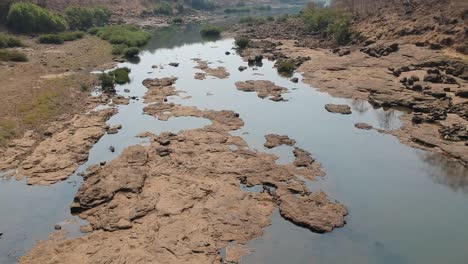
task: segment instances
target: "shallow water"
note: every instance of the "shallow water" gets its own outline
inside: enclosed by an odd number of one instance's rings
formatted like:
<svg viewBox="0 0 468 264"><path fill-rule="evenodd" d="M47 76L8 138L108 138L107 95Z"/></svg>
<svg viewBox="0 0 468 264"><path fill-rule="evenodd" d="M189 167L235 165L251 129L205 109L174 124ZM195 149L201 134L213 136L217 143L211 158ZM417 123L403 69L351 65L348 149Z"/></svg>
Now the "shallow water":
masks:
<svg viewBox="0 0 468 264"><path fill-rule="evenodd" d="M298 146L311 152L316 160L322 163L326 176L308 184L312 190L322 189L347 206L350 213L345 227L328 234L315 234L284 220L277 211L263 236L248 243L256 252L242 258L243 263L465 263L468 256L468 230L465 223L468 218L468 172L462 166L441 156L404 146L392 136L372 131L357 130L353 125L357 122L364 122L385 130L397 129L400 124L398 117L403 113L393 110L373 109L367 102L334 98L302 83L295 84L277 74L272 62L264 61L263 67L251 68L241 73L236 68L247 64L232 49L234 40L202 41L195 26L157 30L146 51L142 52L138 63L124 63L119 65L131 68L131 83L117 87L118 93L125 96L137 96L140 100L131 100L129 105L119 106L119 113L107 122L111 125L119 123L124 127L118 134L105 136L92 148L88 162L80 167L77 173L84 171L90 165L116 158L126 146L146 143L135 135L147 131L157 133L202 127L209 124L208 120L188 117L172 118L166 122L142 114L144 104L142 98L147 89L141 84L145 78L178 77L176 88L184 93L169 100L184 105L192 105L202 109L231 110L238 112L245 123L244 127L232 133L243 137L252 149L277 154L279 164L292 161L292 147L281 147L270 150L263 148L264 135L272 133L288 135L296 140ZM4 233L0 240L0 263L12 263L39 239L45 239L53 230L55 224L60 223L72 229L72 235L77 235L77 226L84 223L69 215L69 206L82 179L75 175L68 180L49 187L26 186L24 181L0 180L0 232ZM290 90L284 97L288 102L275 102L257 97L256 93L245 93L236 89L234 82L248 80L269 80ZM218 79L208 76L206 80L195 80L194 57L211 62L211 67L224 66L231 74L228 79ZM352 106L354 114L347 116L328 113L323 107L328 103L344 103ZM243 186L244 191L260 191L261 187L248 188ZM171 61L180 63L179 67L167 66ZM111 145L117 150L114 154L107 150ZM75 219L76 224L67 224L66 219ZM153 70L152 65L164 66ZM224 51L230 51L232 55L226 56Z"/></svg>

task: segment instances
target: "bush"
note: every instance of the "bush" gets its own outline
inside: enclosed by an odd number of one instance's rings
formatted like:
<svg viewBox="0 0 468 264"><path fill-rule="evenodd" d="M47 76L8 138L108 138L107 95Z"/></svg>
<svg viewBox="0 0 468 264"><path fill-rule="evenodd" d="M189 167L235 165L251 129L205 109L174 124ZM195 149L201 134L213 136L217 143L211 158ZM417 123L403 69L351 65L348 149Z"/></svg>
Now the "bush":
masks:
<svg viewBox="0 0 468 264"><path fill-rule="evenodd" d="M112 52L113 55L120 55L124 54L125 49L129 48L128 47L127 45L123 44L116 44L118 45L113 45Z"/></svg>
<svg viewBox="0 0 468 264"><path fill-rule="evenodd" d="M335 9L318 7L312 5L305 9L302 13L302 17L304 22L309 29L315 33L320 34L324 36L330 36L334 39L337 44L344 44L348 43L351 39L351 31L350 26L351 20L349 15L345 13L339 11Z"/></svg>
<svg viewBox="0 0 468 264"><path fill-rule="evenodd" d="M181 17L176 17L172 19L172 23L175 24L182 24L183 22L183 18Z"/></svg>
<svg viewBox="0 0 468 264"><path fill-rule="evenodd" d="M77 7L70 7L65 10L65 17L71 29L77 29L84 30L90 28L94 26L101 26L108 23L112 13L108 9L104 7L96 7L92 8L82 7L75 6Z"/></svg>
<svg viewBox="0 0 468 264"><path fill-rule="evenodd" d="M110 93L115 92L114 85L115 87L114 77L111 75L107 73L101 73L103 74L99 74L99 80L101 84L101 88L103 92Z"/></svg>
<svg viewBox="0 0 468 264"><path fill-rule="evenodd" d="M139 48L135 47L130 47L123 50L123 52L124 56L128 58L136 57L139 54L140 50Z"/></svg>
<svg viewBox="0 0 468 264"><path fill-rule="evenodd" d="M130 47L140 47L146 45L149 40L151 36L148 32L141 30L135 26L127 25L116 25L112 26L108 26L95 29L91 31L95 31L96 35L112 44L124 44Z"/></svg>
<svg viewBox="0 0 468 264"><path fill-rule="evenodd" d="M21 40L17 38L7 34L0 33L0 48L5 48L20 47L24 46L24 45Z"/></svg>
<svg viewBox="0 0 468 264"><path fill-rule="evenodd" d="M64 43L64 39L59 35L55 34L47 34L43 35L40 35L38 39L38 42L44 44L62 44Z"/></svg>
<svg viewBox="0 0 468 264"><path fill-rule="evenodd" d="M20 62L24 62L28 61L28 60L25 54L22 53L17 51L1 50L0 51L0 61L7 61Z"/></svg>
<svg viewBox="0 0 468 264"><path fill-rule="evenodd" d="M97 34L101 28L99 27L93 27L87 30L88 35L89 34L92 35L97 35Z"/></svg>
<svg viewBox="0 0 468 264"><path fill-rule="evenodd" d="M250 8L246 7L236 7L232 8L228 8L224 9L224 12L227 13L234 13L249 12L251 11Z"/></svg>
<svg viewBox="0 0 468 264"><path fill-rule="evenodd" d="M248 16L250 17L242 17L239 21L240 23L244 23L248 25L248 26L259 25L264 24L266 21L266 19L262 17L254 17Z"/></svg>
<svg viewBox="0 0 468 264"><path fill-rule="evenodd" d="M109 75L113 76L114 80L114 82L118 84L122 84L129 83L130 81L129 74L131 71L129 68L125 67L123 68L119 68L109 72Z"/></svg>
<svg viewBox="0 0 468 264"><path fill-rule="evenodd" d="M201 35L207 37L219 37L221 34L222 30L220 27L213 25L204 25L200 31Z"/></svg>
<svg viewBox="0 0 468 264"><path fill-rule="evenodd" d="M71 32L64 32L60 34L60 37L65 41L72 41L83 38L85 34L84 32L80 31L75 31Z"/></svg>
<svg viewBox="0 0 468 264"><path fill-rule="evenodd" d="M7 17L7 22L9 27L18 32L25 33L41 33L58 32L63 31L67 28L67 24L64 18L38 6L34 4L25 2L17 2L19 3L14 3L11 7Z"/></svg>
<svg viewBox="0 0 468 264"><path fill-rule="evenodd" d="M296 64L291 60L285 60L281 61L278 61L275 66L276 66L278 72L282 75L289 76L293 74L293 73L296 68Z"/></svg>
<svg viewBox="0 0 468 264"><path fill-rule="evenodd" d="M168 2L164 2L166 1L157 3L154 9L154 13L156 14L163 15L172 15L173 13L173 9L172 5Z"/></svg>
<svg viewBox="0 0 468 264"><path fill-rule="evenodd" d="M253 7L253 9L261 11L268 11L272 9L272 7L268 5L259 5L261 6L257 6Z"/></svg>
<svg viewBox="0 0 468 264"><path fill-rule="evenodd" d="M241 49L246 48L249 44L249 39L247 37L243 36L236 38L235 41L236 46Z"/></svg>
<svg viewBox="0 0 468 264"><path fill-rule="evenodd" d="M180 1L175 4L175 8L178 12L180 14L185 12L184 2L182 1Z"/></svg>
<svg viewBox="0 0 468 264"><path fill-rule="evenodd" d="M213 0L191 0L191 5L194 9L203 10L212 10L216 8L215 4Z"/></svg>
<svg viewBox="0 0 468 264"><path fill-rule="evenodd" d="M275 20L275 18L273 16L269 16L265 19L270 22L276 21Z"/></svg>

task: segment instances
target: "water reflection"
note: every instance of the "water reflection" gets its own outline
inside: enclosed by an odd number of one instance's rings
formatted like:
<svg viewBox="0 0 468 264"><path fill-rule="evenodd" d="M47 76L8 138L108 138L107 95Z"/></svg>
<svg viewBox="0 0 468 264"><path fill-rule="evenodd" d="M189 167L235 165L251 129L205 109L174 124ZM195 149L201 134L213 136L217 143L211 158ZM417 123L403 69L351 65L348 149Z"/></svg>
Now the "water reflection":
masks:
<svg viewBox="0 0 468 264"><path fill-rule="evenodd" d="M364 113L368 111L369 109L369 104L367 101L360 99L353 99L351 103L352 110L353 110L359 113Z"/></svg>
<svg viewBox="0 0 468 264"><path fill-rule="evenodd" d="M400 119L401 113L400 111L392 109L388 109L388 110L381 111L377 111L377 117L379 124L383 129L388 130L392 130L397 128L400 127L401 121Z"/></svg>
<svg viewBox="0 0 468 264"><path fill-rule="evenodd" d="M427 163L428 166L425 169L428 175L432 178L434 182L448 186L451 190L456 191L460 191L466 193L468 192L468 170L463 165L456 161L449 159L441 154L426 152L420 154L422 160Z"/></svg>

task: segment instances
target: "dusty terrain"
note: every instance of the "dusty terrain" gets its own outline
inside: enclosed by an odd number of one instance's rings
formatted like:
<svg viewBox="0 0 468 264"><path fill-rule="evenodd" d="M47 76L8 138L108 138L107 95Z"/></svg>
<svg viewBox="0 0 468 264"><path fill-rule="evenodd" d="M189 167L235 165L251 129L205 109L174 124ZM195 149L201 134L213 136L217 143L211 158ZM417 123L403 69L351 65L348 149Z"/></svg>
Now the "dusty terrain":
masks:
<svg viewBox="0 0 468 264"><path fill-rule="evenodd" d="M94 70L108 68L110 63L112 63L111 46L106 42L94 37L87 37L83 39L66 43L62 45L51 45L37 44L34 39L27 39L23 37L27 47L18 49L27 54L29 61L21 63L17 62L0 62L0 89L2 93L0 100L0 145L10 138L19 137L27 130L33 129L41 135L46 129L49 122L59 119L65 121L71 119L74 114L81 113L87 108L89 94L96 84L96 76L89 73Z"/></svg>
<svg viewBox="0 0 468 264"><path fill-rule="evenodd" d="M194 107L188 107L166 102L166 97L178 94L173 84L177 81L173 78L147 80L143 83L149 88L145 101L149 104L144 111L162 121L174 116L192 116L210 119L212 123L204 128L181 131L177 134L165 133L158 135L145 133L140 136L152 139L150 146L135 146L127 148L119 158L103 166L98 165L90 167L72 205L72 210L91 224L82 230L92 231L79 239L67 239L62 232L55 232L49 240L40 242L29 254L20 259L20 263L154 263L155 258L160 263L223 263L218 250L228 247L227 259L235 261L250 251L243 246L250 240L260 236L269 223L272 212L277 207L286 219L317 232L327 232L344 225L345 207L329 200L323 192L310 193L299 175L311 179L322 174L320 166L309 153L297 147L293 150L296 157L294 164L280 165L275 164L276 156L249 150L246 143L242 138L230 135L229 131L242 127L243 123L238 114L231 111L200 110ZM264 189L263 193L246 192L241 189L241 184L248 186L261 185Z"/></svg>

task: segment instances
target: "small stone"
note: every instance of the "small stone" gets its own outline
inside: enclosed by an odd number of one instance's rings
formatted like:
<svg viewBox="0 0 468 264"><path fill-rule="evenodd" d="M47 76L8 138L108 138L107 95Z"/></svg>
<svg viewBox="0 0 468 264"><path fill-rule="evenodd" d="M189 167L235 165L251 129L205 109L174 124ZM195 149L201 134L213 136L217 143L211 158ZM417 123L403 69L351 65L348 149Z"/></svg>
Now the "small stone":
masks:
<svg viewBox="0 0 468 264"><path fill-rule="evenodd" d="M368 130L370 130L374 127L370 125L365 123L356 123L354 126L359 129Z"/></svg>
<svg viewBox="0 0 468 264"><path fill-rule="evenodd" d="M93 229L91 225L85 225L80 227L80 232L83 233L88 233L92 232Z"/></svg>
<svg viewBox="0 0 468 264"><path fill-rule="evenodd" d="M105 166L106 165L106 161L102 161L101 163L100 161L100 166Z"/></svg>
<svg viewBox="0 0 468 264"><path fill-rule="evenodd" d="M247 69L247 67L245 66L239 66L238 70L242 72L243 71Z"/></svg>
<svg viewBox="0 0 468 264"><path fill-rule="evenodd" d="M153 70L154 69L158 68L158 66L156 65L152 65Z"/></svg>
<svg viewBox="0 0 468 264"><path fill-rule="evenodd" d="M109 149L111 152L115 152L115 147L111 146L110 145Z"/></svg>
<svg viewBox="0 0 468 264"><path fill-rule="evenodd" d="M346 105L327 104L326 104L325 107L325 109L329 112L334 113L347 114L351 114L352 112L350 106Z"/></svg>
<svg viewBox="0 0 468 264"><path fill-rule="evenodd" d="M231 54L228 50L227 52L226 50L225 55L230 55Z"/></svg>
<svg viewBox="0 0 468 264"><path fill-rule="evenodd" d="M54 226L55 231L56 230L61 230L62 229L61 225L57 224Z"/></svg>
<svg viewBox="0 0 468 264"><path fill-rule="evenodd" d="M130 90L128 89L124 89L125 94L126 93L130 93Z"/></svg>
<svg viewBox="0 0 468 264"><path fill-rule="evenodd" d="M168 64L170 65L168 66L177 67L181 64L174 62Z"/></svg>
<svg viewBox="0 0 468 264"><path fill-rule="evenodd" d="M296 77L295 77L290 80L290 81L294 83L298 83L299 79Z"/></svg>

